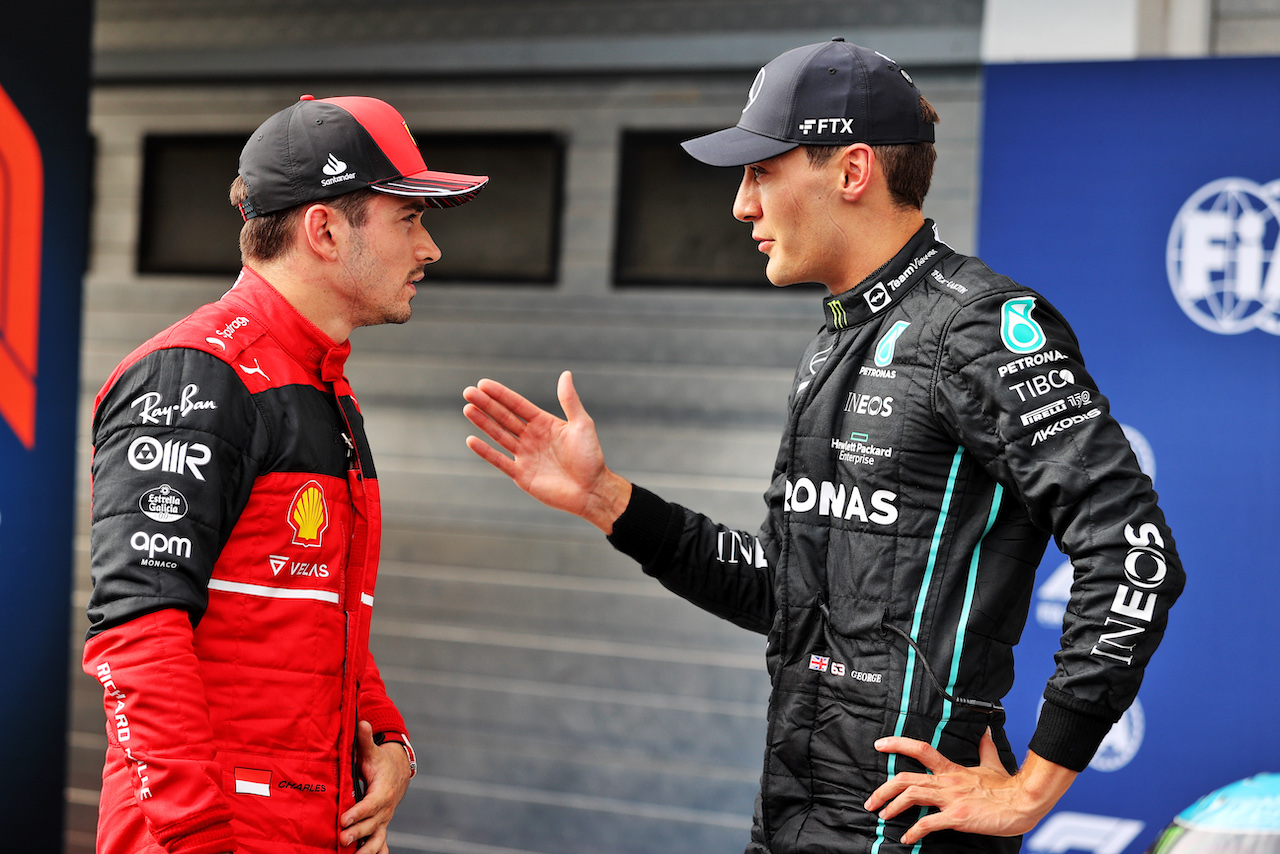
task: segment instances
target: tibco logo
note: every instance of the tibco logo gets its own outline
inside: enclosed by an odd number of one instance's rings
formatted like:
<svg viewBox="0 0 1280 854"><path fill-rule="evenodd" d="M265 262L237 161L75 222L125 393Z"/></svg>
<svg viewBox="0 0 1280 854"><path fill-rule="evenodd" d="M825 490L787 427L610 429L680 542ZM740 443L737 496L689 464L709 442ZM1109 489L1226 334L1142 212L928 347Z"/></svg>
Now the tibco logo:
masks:
<svg viewBox="0 0 1280 854"><path fill-rule="evenodd" d="M1211 181L1190 196L1179 211L1170 230L1166 250L1167 276L1175 299L1190 319L1203 328L1216 334L1234 335L1257 329L1280 336L1280 258L1275 254L1280 246L1280 179L1263 186L1244 178L1233 177Z"/></svg>

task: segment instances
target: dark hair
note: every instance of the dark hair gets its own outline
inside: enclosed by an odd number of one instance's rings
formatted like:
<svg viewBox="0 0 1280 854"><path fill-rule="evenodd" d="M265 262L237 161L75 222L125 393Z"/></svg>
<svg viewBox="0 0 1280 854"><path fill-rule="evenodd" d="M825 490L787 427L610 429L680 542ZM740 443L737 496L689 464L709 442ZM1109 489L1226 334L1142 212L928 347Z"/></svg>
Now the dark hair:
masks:
<svg viewBox="0 0 1280 854"><path fill-rule="evenodd" d="M924 199L928 192L937 155L933 143L918 142L898 145L876 145L871 147L881 165L892 200L900 207L922 208ZM811 168L821 166L845 146L803 146ZM921 95L920 100L921 115L924 121L933 124L939 123L940 118L933 106Z"/></svg>
<svg viewBox="0 0 1280 854"><path fill-rule="evenodd" d="M239 243L243 263L272 261L284 255L292 245L293 236L303 211L312 204L322 203L340 212L354 228L361 228L367 220L367 207L375 191L363 188L345 194L300 205L248 219L241 228ZM229 189L230 204L238 209L248 196L247 187L242 177L237 176Z"/></svg>

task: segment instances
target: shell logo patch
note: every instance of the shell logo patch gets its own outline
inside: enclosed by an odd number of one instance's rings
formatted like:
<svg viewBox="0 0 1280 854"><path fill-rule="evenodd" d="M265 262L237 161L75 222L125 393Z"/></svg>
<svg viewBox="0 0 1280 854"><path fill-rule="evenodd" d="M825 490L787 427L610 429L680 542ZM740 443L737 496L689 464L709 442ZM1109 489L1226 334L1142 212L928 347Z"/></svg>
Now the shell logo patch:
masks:
<svg viewBox="0 0 1280 854"><path fill-rule="evenodd" d="M327 504L322 486L316 480L311 480L302 486L295 495L289 511L288 521L295 534L292 543L303 547L319 547L322 543L322 535L329 522Z"/></svg>

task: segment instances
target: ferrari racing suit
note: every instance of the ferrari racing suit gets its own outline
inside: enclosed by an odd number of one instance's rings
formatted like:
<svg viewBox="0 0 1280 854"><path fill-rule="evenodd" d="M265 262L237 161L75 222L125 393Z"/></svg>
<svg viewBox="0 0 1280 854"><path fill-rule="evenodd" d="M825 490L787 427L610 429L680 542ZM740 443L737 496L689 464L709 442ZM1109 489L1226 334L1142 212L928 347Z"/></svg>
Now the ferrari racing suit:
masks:
<svg viewBox="0 0 1280 854"><path fill-rule="evenodd" d="M339 845L339 815L354 805L362 785L355 748L357 720L368 720L379 737L408 744L403 719L390 700L367 646L381 533L378 484L358 407L342 372L350 343L336 345L247 267L229 292L139 347L111 375L95 403L91 551L93 582L83 669L103 685L108 739L98 829L99 854L240 852L309 854L355 850Z"/></svg>

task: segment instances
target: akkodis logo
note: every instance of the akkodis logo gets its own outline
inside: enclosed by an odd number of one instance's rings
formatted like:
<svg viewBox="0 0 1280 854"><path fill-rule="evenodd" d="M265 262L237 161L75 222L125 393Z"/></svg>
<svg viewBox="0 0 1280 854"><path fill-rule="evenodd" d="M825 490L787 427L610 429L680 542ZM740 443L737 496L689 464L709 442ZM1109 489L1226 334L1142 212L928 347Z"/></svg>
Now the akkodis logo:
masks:
<svg viewBox="0 0 1280 854"><path fill-rule="evenodd" d="M1167 275L1175 299L1191 320L1212 333L1234 335L1257 329L1280 336L1280 263L1275 254L1280 240L1280 179L1264 186L1244 178L1233 177L1211 181L1190 196L1179 211L1169 233L1166 256Z"/></svg>

